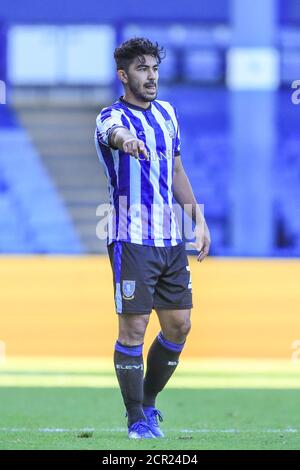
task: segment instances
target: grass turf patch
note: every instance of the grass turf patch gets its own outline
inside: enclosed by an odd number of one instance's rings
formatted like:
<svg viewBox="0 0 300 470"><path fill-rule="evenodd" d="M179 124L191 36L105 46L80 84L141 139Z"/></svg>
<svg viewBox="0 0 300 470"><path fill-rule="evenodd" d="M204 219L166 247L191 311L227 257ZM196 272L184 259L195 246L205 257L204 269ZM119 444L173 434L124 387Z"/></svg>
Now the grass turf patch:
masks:
<svg viewBox="0 0 300 470"><path fill-rule="evenodd" d="M131 441L127 439L125 414L119 390L112 388L65 388L3 387L0 391L1 414L0 437L0 449L99 449L110 450L151 449L178 450L191 449L195 450L208 449L299 449L299 420L300 396L298 390L280 389L276 390L248 389L166 389L159 398L158 407L163 413L165 419L162 426L167 438L160 440Z"/></svg>

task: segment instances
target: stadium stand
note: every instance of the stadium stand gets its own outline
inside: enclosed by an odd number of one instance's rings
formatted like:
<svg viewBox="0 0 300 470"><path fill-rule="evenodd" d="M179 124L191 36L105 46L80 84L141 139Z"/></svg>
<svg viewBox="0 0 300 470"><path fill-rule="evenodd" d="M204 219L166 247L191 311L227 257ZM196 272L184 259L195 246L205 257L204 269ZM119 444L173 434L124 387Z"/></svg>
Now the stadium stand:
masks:
<svg viewBox="0 0 300 470"><path fill-rule="evenodd" d="M20 119L24 127L30 135L41 157L42 162L50 175L69 215L85 251L92 253L98 253L105 250L106 240L99 240L96 236L96 226L98 221L96 217L96 209L99 204L107 201L107 185L96 155L94 144L94 136L95 118L100 109L95 106L60 106L53 104L43 104L43 106L21 106L17 108Z"/></svg>
<svg viewBox="0 0 300 470"><path fill-rule="evenodd" d="M82 245L73 226L68 213L52 182L26 132L19 124L15 114L8 106L0 106L0 190L1 194L0 203L0 253L82 253L83 249Z"/></svg>

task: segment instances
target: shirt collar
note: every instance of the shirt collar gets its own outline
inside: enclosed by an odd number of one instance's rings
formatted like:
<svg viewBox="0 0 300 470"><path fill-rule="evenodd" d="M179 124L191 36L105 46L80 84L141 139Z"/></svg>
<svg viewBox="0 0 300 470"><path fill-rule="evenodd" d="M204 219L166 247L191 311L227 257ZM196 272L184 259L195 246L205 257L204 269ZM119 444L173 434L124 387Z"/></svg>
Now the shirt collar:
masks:
<svg viewBox="0 0 300 470"><path fill-rule="evenodd" d="M128 102L121 96L119 99L119 101L129 108L135 109L136 110L145 112L146 111L151 110L151 101L149 104L148 108L144 108L133 104Z"/></svg>

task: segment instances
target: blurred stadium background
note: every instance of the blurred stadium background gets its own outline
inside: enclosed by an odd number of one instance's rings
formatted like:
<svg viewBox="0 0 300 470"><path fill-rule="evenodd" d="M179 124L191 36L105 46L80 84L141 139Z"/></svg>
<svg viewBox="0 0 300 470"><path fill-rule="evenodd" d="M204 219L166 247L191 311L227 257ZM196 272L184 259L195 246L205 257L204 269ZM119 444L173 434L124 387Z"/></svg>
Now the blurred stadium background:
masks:
<svg viewBox="0 0 300 470"><path fill-rule="evenodd" d="M116 79L113 53L115 46L131 36L145 36L165 46L168 56L161 66L159 98L172 101L179 111L182 137L182 158L199 202L205 204L205 213L212 237L211 258L199 265L191 258L194 294L193 329L183 357L190 375L175 378L172 386L192 388L299 388L300 326L300 136L299 132L300 106L292 102L292 82L300 79L300 3L296 0L211 0L176 2L155 0L138 5L130 0L105 4L94 0L49 2L0 0L0 76L2 92L0 110L0 338L0 384L7 390L11 387L54 387L59 386L116 387L111 361L117 322L114 310L110 268L106 255L105 242L96 238L97 206L107 200L106 184L94 149L93 136L96 116L102 108L120 96L122 91ZM158 328L154 316L147 337L147 348ZM277 424L289 427L291 422Z"/></svg>

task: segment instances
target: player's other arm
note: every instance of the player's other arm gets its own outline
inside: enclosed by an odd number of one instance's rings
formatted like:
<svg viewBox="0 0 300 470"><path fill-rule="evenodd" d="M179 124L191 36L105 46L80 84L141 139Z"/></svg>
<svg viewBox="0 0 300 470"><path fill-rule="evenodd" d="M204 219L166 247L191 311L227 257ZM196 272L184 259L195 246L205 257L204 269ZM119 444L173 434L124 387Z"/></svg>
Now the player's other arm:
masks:
<svg viewBox="0 0 300 470"><path fill-rule="evenodd" d="M138 159L140 154L143 154L146 159L148 159L148 154L144 142L135 136L125 127L119 127L112 131L110 138L110 145L113 147L128 153Z"/></svg>
<svg viewBox="0 0 300 470"><path fill-rule="evenodd" d="M173 191L175 200L183 207L185 211L196 223L195 231L196 241L194 245L199 254L197 260L201 262L208 255L211 241L209 230L204 217L194 195L192 187L183 167L180 155L175 157L173 181Z"/></svg>

